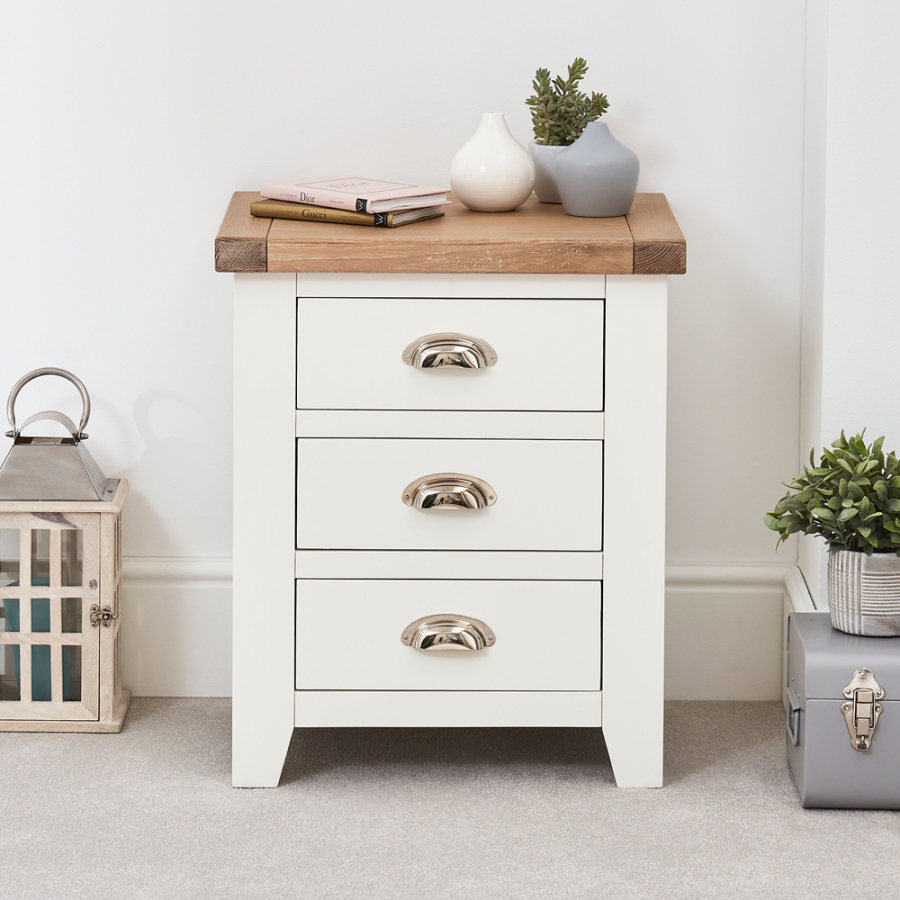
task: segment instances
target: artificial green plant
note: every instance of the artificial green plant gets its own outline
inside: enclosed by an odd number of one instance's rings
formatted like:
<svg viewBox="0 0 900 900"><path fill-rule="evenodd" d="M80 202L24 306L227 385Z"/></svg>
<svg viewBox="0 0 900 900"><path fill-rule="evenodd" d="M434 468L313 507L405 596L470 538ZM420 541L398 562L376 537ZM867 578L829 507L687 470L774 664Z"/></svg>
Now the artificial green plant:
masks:
<svg viewBox="0 0 900 900"><path fill-rule="evenodd" d="M824 448L819 464L815 466L814 451L810 451L810 461L803 474L786 485L788 492L765 517L766 526L779 533L778 546L795 532L823 537L830 548L858 551L900 554L900 462L894 452L886 454L882 451L883 435L868 446L864 441L865 431L848 440L842 431L840 439L833 442L830 449Z"/></svg>
<svg viewBox="0 0 900 900"><path fill-rule="evenodd" d="M564 146L572 144L582 133L587 124L600 118L610 105L605 94L593 92L588 96L579 89L578 85L589 69L584 58L576 58L568 68L568 77L564 81L561 75L552 80L548 69L538 68L533 85L534 95L526 100L526 104L530 107L536 143L541 145Z"/></svg>

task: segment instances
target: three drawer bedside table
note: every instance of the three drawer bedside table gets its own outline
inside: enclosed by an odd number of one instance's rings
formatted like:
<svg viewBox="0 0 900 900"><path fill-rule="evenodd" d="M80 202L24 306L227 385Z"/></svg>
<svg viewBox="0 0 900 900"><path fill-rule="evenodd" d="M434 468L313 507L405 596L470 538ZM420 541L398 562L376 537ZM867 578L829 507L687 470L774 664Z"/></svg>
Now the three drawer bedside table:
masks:
<svg viewBox="0 0 900 900"><path fill-rule="evenodd" d="M234 556L233 785L277 786L294 727L601 726L618 786L662 785L663 712L667 275L685 272L686 243L663 194L639 194L625 218L578 219L533 198L513 213L476 213L454 201L442 218L390 229L250 217L249 206L259 193L235 193L216 239L216 269L234 273Z"/></svg>

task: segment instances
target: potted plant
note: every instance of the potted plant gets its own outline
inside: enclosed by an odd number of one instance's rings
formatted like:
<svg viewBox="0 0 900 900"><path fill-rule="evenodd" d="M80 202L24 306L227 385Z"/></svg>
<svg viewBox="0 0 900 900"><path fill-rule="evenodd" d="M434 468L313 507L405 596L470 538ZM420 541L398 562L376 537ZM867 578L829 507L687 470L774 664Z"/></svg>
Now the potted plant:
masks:
<svg viewBox="0 0 900 900"><path fill-rule="evenodd" d="M531 110L535 141L529 147L535 166L536 174L535 193L541 202L560 203L561 199L556 186L555 173L556 157L560 151L574 143L582 134L587 124L600 118L610 105L605 94L593 92L588 96L579 89L579 84L589 69L584 58L576 58L568 68L568 77L564 80L560 75L551 80L549 69L538 68L533 84L534 94L525 101Z"/></svg>
<svg viewBox="0 0 900 900"><path fill-rule="evenodd" d="M765 517L766 526L779 533L778 546L795 532L823 537L829 547L827 573L829 605L833 627L848 633L875 636L900 636L900 462L894 452L885 454L882 449L883 436L867 446L863 432L849 439L843 434L826 449L816 467L813 450L803 473L787 485L789 491Z"/></svg>

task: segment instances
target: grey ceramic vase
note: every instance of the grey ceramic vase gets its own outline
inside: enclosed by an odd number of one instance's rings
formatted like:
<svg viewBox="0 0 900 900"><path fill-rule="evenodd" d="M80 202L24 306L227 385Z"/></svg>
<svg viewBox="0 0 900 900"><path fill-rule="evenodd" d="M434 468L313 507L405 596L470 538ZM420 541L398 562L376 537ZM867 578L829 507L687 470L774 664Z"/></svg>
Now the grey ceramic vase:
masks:
<svg viewBox="0 0 900 900"><path fill-rule="evenodd" d="M606 123L590 122L576 142L559 154L556 164L556 182L565 212L570 215L584 217L615 217L627 214L631 207L637 188L640 166L636 154L618 141L611 133Z"/></svg>

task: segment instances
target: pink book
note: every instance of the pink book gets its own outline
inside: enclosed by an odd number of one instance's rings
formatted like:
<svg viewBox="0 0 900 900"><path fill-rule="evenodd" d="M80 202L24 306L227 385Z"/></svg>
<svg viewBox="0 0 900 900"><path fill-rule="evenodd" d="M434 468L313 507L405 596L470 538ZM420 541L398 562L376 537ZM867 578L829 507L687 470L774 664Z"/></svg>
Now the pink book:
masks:
<svg viewBox="0 0 900 900"><path fill-rule="evenodd" d="M446 196L448 189L444 189L421 185L383 181L352 176L340 176L293 182L286 181L270 182L263 185L261 191L262 198L309 204L366 213L411 209L450 203Z"/></svg>

